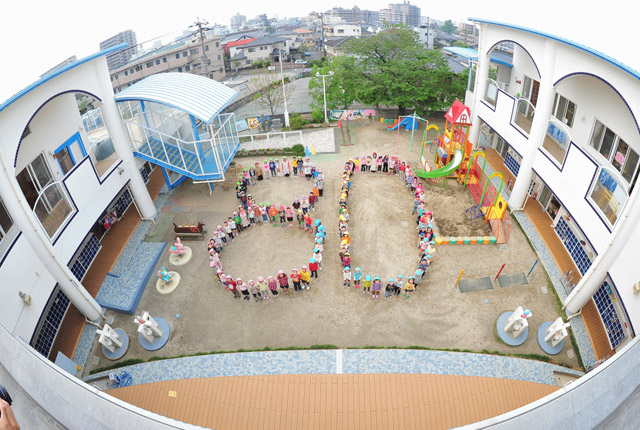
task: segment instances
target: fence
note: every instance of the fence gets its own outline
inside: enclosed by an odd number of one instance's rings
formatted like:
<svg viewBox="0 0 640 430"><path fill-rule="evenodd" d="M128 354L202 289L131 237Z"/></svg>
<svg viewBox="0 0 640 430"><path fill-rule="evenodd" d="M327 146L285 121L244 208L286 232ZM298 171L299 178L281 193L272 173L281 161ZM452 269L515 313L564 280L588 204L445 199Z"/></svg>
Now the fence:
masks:
<svg viewBox="0 0 640 430"><path fill-rule="evenodd" d="M287 132L274 132L244 135L240 136L240 148L249 150L254 149L281 148L289 148L297 144L303 144L302 131L291 131Z"/></svg>

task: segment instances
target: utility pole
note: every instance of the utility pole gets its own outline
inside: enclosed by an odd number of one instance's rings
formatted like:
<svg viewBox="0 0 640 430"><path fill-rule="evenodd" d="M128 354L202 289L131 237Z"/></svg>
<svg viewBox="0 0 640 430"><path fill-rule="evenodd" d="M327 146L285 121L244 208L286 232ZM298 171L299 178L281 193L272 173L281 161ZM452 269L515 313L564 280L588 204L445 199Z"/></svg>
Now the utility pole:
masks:
<svg viewBox="0 0 640 430"><path fill-rule="evenodd" d="M324 14L322 13L320 13L321 21L321 56L326 56L325 51L325 44L324 25Z"/></svg>
<svg viewBox="0 0 640 430"><path fill-rule="evenodd" d="M209 78L209 60L206 54L205 50L204 39L205 39L204 34L204 30L207 30L208 28L204 28L202 27L210 25L206 19L200 20L198 16L197 19L189 28L193 28L197 27L197 30L194 31L194 35L197 31L199 33L202 53L201 59L202 59L204 65L206 78Z"/></svg>

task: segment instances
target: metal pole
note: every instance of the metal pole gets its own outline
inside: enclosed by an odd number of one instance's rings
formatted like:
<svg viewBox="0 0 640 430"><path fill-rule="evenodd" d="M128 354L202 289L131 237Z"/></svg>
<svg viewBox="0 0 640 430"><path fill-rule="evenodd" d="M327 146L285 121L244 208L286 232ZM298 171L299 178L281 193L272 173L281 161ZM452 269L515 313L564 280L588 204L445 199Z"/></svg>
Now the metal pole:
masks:
<svg viewBox="0 0 640 430"><path fill-rule="evenodd" d="M288 127L290 126L289 119L289 115L287 109L285 86L283 71L282 60L282 49L280 49L279 52L279 59L281 71L281 79L283 95L284 107L284 114L285 126Z"/></svg>
<svg viewBox="0 0 640 430"><path fill-rule="evenodd" d="M461 270L461 271L458 278L457 279L456 284L455 282L454 287L457 286L464 272L464 270Z"/></svg>
<svg viewBox="0 0 640 430"><path fill-rule="evenodd" d="M324 106L324 111L325 123L328 123L327 110L326 96L325 77L327 76L323 75L322 76L323 84L323 88Z"/></svg>
<svg viewBox="0 0 640 430"><path fill-rule="evenodd" d="M530 270L527 274L527 278L533 270L537 264L539 260L537 259L534 263Z"/></svg>
<svg viewBox="0 0 640 430"><path fill-rule="evenodd" d="M497 279L506 265L506 263L504 263L498 273L494 279L494 281L497 280Z"/></svg>

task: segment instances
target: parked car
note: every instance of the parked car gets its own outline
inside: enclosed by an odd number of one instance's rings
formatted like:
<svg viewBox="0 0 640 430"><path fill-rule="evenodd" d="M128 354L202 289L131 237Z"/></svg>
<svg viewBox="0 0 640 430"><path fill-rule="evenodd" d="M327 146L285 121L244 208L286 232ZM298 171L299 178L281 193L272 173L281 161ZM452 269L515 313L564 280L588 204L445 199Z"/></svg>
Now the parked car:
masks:
<svg viewBox="0 0 640 430"><path fill-rule="evenodd" d="M294 64L303 64L301 65L307 64L307 61L300 59L294 61Z"/></svg>

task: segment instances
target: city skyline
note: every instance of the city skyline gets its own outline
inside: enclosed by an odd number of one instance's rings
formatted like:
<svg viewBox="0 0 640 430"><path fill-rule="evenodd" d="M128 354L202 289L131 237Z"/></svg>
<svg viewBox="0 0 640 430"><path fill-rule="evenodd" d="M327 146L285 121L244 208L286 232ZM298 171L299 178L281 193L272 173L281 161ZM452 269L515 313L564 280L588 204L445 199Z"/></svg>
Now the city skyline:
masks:
<svg viewBox="0 0 640 430"><path fill-rule="evenodd" d="M118 0L109 3L111 9L101 9L99 19L80 0L68 0L62 9L55 3L39 3L35 14L32 2L18 3L0 17L0 33L3 40L20 35L20 43L6 43L5 58L10 58L13 66L2 68L0 74L3 83L0 87L0 100L5 100L36 80L45 71L72 55L82 58L99 50L99 42L127 29L135 32L140 43L164 36L163 42L174 38L198 18L205 19L211 24L229 25L231 17L238 13L250 19L265 12L270 17L305 17L312 11L323 12L334 7L352 8L356 4L360 9L380 10L395 2L384 0L373 0L366 2L336 0L325 4L320 8L314 8L304 3L287 0L274 3L266 11L264 3L253 0L237 3L212 4L201 0L195 0L186 7L176 9L174 4L164 0L151 3L147 1L129 2ZM455 7L442 3L410 2L421 8L421 15L443 20L449 19L459 21L474 17L496 20L533 28L561 37L579 41L610 56L636 70L640 70L640 59L628 49L633 29L633 14L620 14L619 9L611 5L609 9L597 10L586 8L576 9L573 2L553 2L545 0L525 14L511 2L502 0L478 3L468 0L459 0ZM29 25L38 30L27 32L24 17L29 17ZM604 23L615 23L615 30L606 31Z"/></svg>

